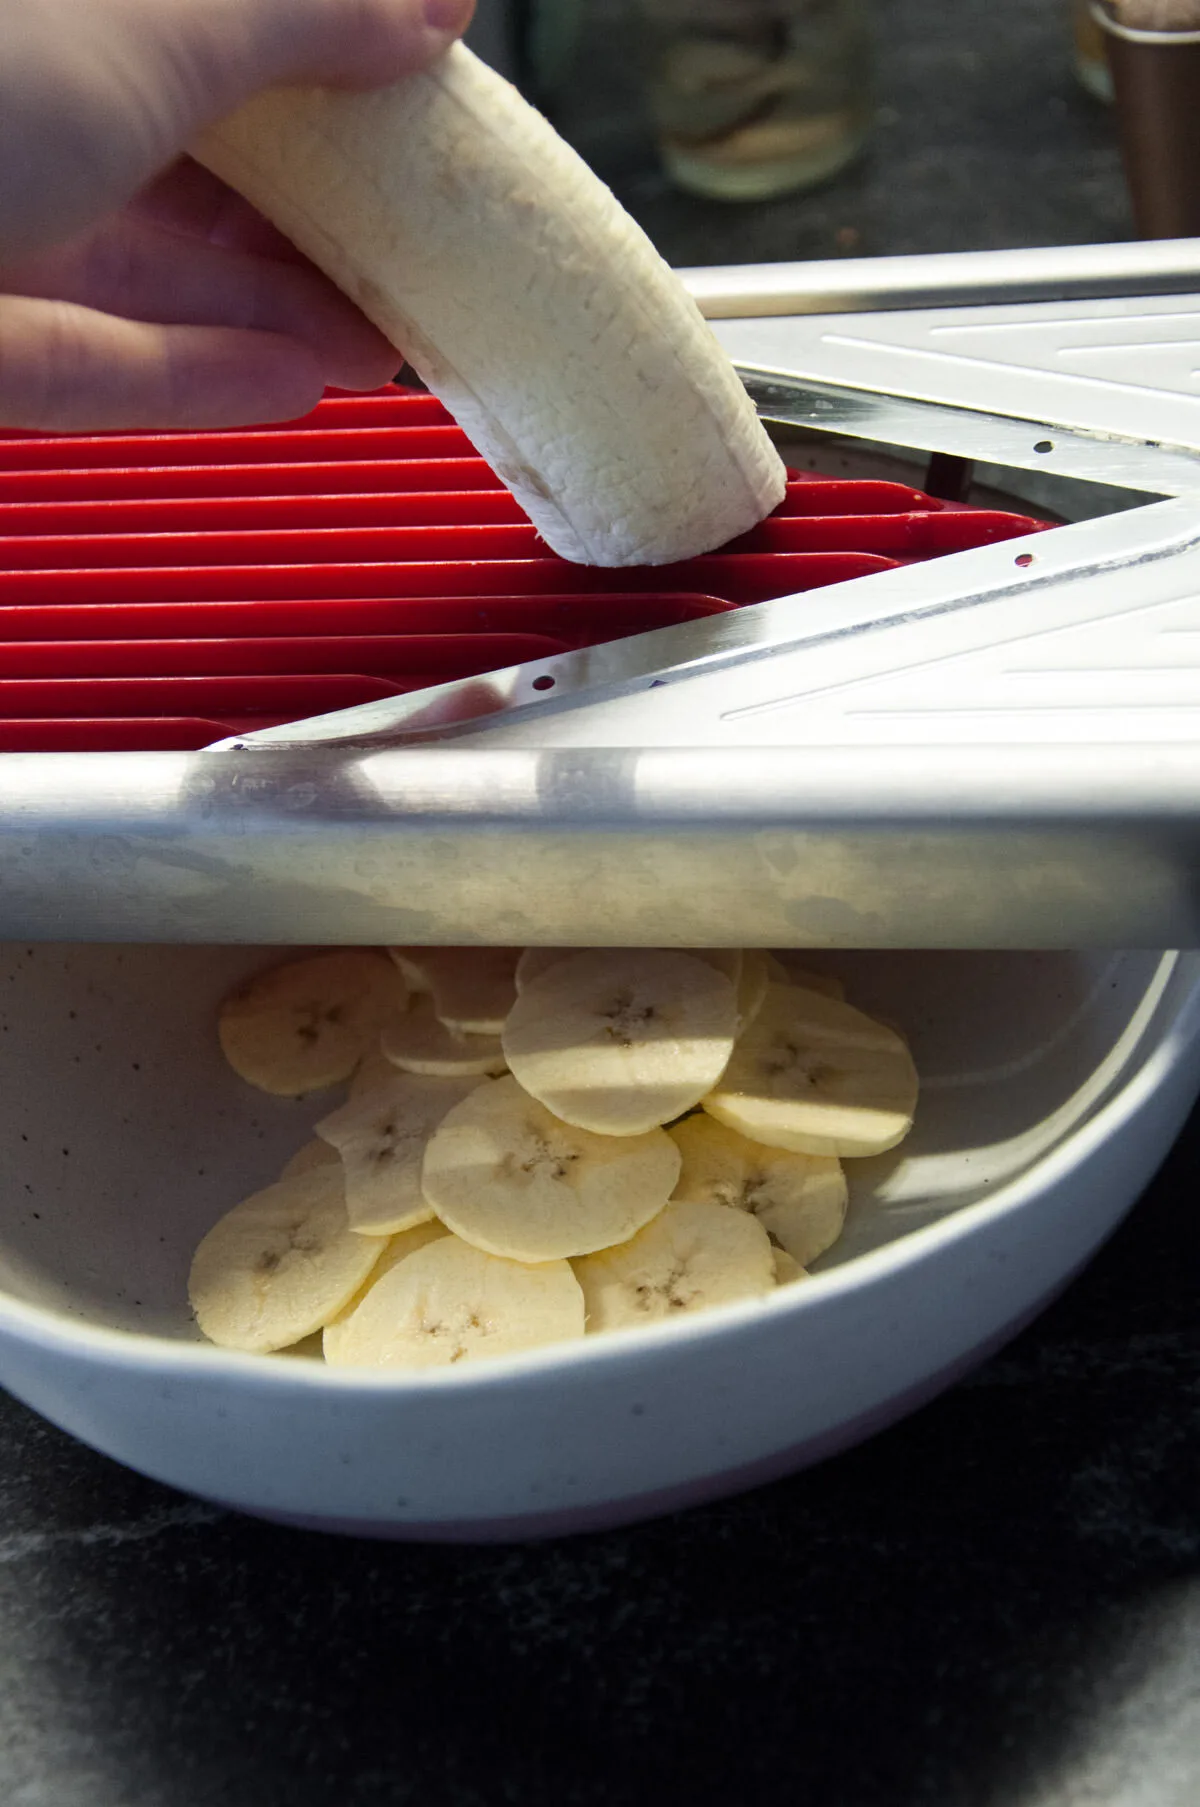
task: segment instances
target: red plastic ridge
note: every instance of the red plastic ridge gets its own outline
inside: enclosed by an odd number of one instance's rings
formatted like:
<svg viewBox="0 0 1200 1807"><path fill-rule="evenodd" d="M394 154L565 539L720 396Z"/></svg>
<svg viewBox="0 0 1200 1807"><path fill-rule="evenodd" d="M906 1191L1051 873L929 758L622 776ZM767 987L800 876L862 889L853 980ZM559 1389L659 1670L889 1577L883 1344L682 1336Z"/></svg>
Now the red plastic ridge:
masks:
<svg viewBox="0 0 1200 1807"><path fill-rule="evenodd" d="M181 750L233 734L527 661L1038 530L1044 523L1001 511L952 508L900 483L832 479L792 471L785 500L768 520L723 550L673 566L614 571L569 565L549 551L507 491L434 397L392 388L372 396L329 395L310 415L289 425L200 434L0 435L0 751Z"/></svg>

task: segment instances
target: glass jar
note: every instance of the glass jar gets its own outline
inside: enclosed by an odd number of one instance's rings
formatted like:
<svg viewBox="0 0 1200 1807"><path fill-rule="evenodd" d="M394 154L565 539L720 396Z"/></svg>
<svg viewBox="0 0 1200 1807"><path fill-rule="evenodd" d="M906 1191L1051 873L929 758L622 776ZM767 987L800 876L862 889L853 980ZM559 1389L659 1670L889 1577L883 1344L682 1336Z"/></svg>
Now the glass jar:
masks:
<svg viewBox="0 0 1200 1807"><path fill-rule="evenodd" d="M856 155L867 137L873 113L870 86L870 35L867 0L639 0L645 37L647 91L665 166L679 186L707 197L755 201L812 185L831 177Z"/></svg>
<svg viewBox="0 0 1200 1807"><path fill-rule="evenodd" d="M1113 98L1113 87L1103 34L1093 14L1090 0L1071 0L1074 43L1074 65L1079 81L1097 99L1111 104Z"/></svg>

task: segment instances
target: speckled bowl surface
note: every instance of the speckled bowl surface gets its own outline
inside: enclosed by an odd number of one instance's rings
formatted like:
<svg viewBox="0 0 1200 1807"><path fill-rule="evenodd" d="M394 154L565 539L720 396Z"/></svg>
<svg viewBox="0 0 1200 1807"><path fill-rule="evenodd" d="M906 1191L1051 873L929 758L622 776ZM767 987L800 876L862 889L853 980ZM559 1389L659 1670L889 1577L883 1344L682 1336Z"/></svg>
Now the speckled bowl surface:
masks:
<svg viewBox="0 0 1200 1807"><path fill-rule="evenodd" d="M0 949L0 1116L6 1153L0 1253L0 1382L51 1420L134 1469L209 1499L292 1522L404 1538L507 1538L610 1525L722 1494L804 1465L867 1434L936 1392L1016 1329L1068 1280L1131 1205L1165 1153L1200 1085L1200 958L1173 954L873 953L826 956L855 1001L905 1027L924 1081L916 1129L895 1154L849 1165L853 1196L846 1232L811 1282L665 1325L410 1378L325 1368L318 1360L237 1356L202 1343L186 1308L186 1270L197 1239L240 1196L271 1179L330 1100L273 1101L236 1080L215 1047L215 1005L231 982L275 954L251 949L41 946Z"/></svg>

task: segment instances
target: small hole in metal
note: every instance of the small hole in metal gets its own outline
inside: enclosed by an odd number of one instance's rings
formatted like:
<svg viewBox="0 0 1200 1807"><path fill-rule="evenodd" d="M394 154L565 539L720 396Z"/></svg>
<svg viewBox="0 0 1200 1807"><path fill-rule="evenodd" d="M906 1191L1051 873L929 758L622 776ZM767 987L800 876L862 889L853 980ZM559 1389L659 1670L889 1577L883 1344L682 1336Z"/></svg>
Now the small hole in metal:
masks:
<svg viewBox="0 0 1200 1807"><path fill-rule="evenodd" d="M1034 561L1034 554L1026 552L1016 556L1015 561L1016 565L1023 568L1031 566Z"/></svg>
<svg viewBox="0 0 1200 1807"><path fill-rule="evenodd" d="M1033 448L1036 454L1046 454L1054 451L1054 443L1050 440L1043 440L1035 443Z"/></svg>
<svg viewBox="0 0 1200 1807"><path fill-rule="evenodd" d="M534 679L532 686L535 690L544 691L554 688L555 680L552 676L546 675L541 675Z"/></svg>

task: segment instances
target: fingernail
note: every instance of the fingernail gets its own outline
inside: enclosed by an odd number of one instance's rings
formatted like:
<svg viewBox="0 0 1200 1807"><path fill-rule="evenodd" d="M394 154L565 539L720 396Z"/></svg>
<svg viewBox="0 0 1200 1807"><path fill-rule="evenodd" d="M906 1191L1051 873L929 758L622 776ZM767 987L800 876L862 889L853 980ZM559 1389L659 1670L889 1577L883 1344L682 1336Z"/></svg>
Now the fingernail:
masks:
<svg viewBox="0 0 1200 1807"><path fill-rule="evenodd" d="M468 27L474 11L474 0L424 0L424 10L426 23L431 29L459 35Z"/></svg>

